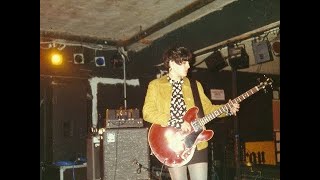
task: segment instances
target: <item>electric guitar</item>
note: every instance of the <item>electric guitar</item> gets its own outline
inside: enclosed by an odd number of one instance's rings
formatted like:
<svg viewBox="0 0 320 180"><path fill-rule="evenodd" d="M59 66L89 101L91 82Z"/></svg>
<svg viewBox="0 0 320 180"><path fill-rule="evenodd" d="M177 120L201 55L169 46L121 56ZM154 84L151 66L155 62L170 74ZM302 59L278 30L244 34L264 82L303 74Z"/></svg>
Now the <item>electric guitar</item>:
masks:
<svg viewBox="0 0 320 180"><path fill-rule="evenodd" d="M229 109L230 109L232 103L238 103L249 97L262 89L265 89L266 85L271 85L273 81L269 78L239 96L235 98L218 109L202 118L197 118L197 114L199 110L196 106L189 109L183 117L183 120L191 124L191 131L187 132L183 132L179 129L170 126L164 127L160 125L156 124L152 124L148 132L148 141L151 151L160 162L170 167L178 167L182 166L186 164L192 159L196 146L199 142L206 141L210 140L213 136L214 132L211 130L205 130L204 125L216 118Z"/></svg>

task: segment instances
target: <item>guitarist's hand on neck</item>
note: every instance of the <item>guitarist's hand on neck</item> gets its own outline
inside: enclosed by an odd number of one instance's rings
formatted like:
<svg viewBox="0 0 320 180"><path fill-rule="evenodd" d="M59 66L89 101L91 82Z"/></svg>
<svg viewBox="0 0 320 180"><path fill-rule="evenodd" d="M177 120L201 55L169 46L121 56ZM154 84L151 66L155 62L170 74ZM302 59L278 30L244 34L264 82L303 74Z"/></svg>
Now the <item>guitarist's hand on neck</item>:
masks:
<svg viewBox="0 0 320 180"><path fill-rule="evenodd" d="M236 102L231 102L233 101L229 100L229 103L231 107L230 106L230 110L229 108L231 114L235 116L237 115L235 114L239 111L240 105L240 104Z"/></svg>

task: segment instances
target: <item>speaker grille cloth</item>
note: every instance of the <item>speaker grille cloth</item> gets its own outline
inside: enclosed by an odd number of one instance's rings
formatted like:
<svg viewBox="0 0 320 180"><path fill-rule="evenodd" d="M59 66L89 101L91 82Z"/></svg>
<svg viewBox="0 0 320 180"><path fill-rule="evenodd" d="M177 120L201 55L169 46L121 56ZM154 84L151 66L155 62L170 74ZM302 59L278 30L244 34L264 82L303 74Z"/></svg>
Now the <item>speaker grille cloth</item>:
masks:
<svg viewBox="0 0 320 180"><path fill-rule="evenodd" d="M103 137L103 163L104 169L103 176L104 174L103 180L143 180L150 179L150 158L149 156L150 152L147 139L148 128L127 128L125 129L108 129L104 132Z"/></svg>

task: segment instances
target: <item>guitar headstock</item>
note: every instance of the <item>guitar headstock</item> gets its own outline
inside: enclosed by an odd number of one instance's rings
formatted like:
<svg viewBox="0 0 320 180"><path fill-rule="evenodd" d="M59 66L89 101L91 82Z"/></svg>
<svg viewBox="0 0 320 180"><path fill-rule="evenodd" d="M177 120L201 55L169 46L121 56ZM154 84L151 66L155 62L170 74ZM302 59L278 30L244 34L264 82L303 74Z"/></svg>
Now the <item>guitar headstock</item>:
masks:
<svg viewBox="0 0 320 180"><path fill-rule="evenodd" d="M267 77L264 75L263 78L258 78L259 83L260 81L259 85L256 86L260 89L264 89L265 93L266 92L266 88L270 86L271 90L272 89L272 85L273 81L272 79Z"/></svg>

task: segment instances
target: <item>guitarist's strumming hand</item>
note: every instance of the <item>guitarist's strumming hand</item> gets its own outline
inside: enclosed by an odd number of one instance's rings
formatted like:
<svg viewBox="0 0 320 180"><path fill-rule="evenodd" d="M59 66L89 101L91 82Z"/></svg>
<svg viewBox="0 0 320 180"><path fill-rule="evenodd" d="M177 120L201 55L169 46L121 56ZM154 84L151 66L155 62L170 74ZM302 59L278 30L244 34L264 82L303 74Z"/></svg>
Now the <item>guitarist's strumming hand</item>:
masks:
<svg viewBox="0 0 320 180"><path fill-rule="evenodd" d="M233 103L231 100L230 98L229 103L231 106L229 110L231 114L232 115L236 116L236 114L239 110L240 106L240 104L236 102L237 103Z"/></svg>
<svg viewBox="0 0 320 180"><path fill-rule="evenodd" d="M184 121L181 125L181 129L183 132L187 132L191 131L191 125L187 122Z"/></svg>

